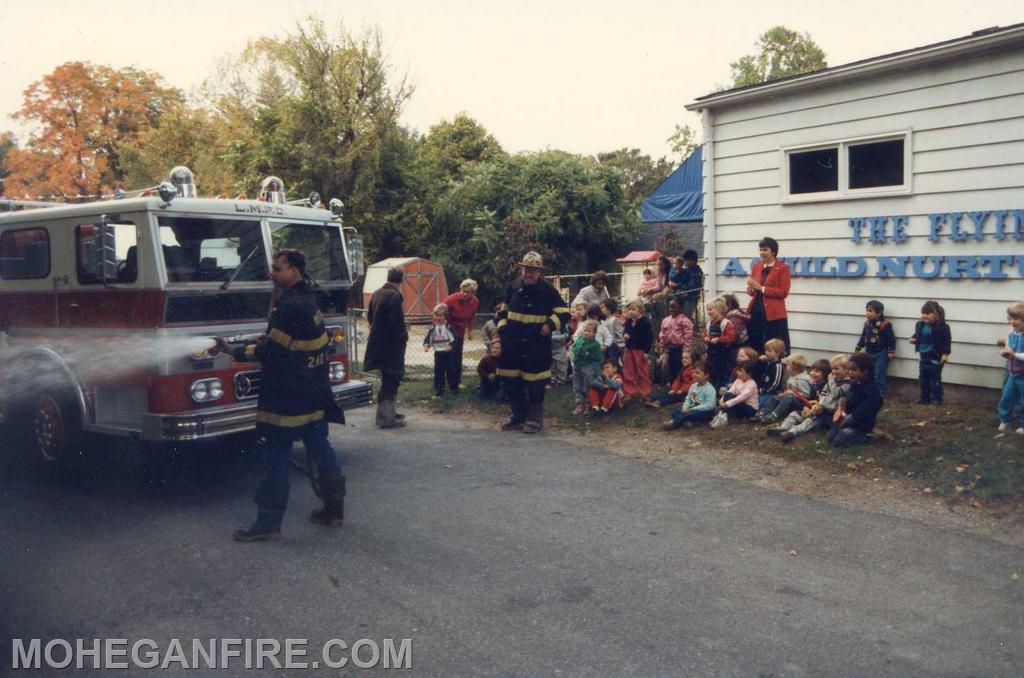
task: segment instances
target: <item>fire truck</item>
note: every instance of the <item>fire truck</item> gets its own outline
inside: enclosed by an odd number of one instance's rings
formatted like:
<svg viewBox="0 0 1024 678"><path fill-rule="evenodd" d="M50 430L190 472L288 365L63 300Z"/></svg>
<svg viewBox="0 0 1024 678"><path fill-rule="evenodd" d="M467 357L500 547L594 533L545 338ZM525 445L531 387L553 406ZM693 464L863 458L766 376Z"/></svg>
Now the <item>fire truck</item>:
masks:
<svg viewBox="0 0 1024 678"><path fill-rule="evenodd" d="M353 280L362 274L362 245L354 228L344 226L341 200L333 199L325 210L318 195L288 203L280 178L266 178L258 200L197 198L192 172L178 166L169 179L135 198L125 195L83 204L0 200L7 211L0 215L0 419L21 434L32 455L45 464L57 464L75 455L83 439L97 435L133 437L145 441L191 441L221 437L254 429L260 385L260 364L239 362L216 349L214 338L222 335L230 341L254 340L265 331L273 290L268 271L274 250L297 248L306 254L307 271L327 329L332 393L343 410L371 403L371 385L350 378L348 300Z"/></svg>

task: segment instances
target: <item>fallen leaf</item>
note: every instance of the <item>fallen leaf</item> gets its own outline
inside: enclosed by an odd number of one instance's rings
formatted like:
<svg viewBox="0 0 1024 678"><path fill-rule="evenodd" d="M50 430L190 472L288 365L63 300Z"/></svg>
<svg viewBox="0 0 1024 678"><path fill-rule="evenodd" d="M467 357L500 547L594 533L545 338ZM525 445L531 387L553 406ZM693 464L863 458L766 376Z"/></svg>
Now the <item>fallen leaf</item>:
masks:
<svg viewBox="0 0 1024 678"><path fill-rule="evenodd" d="M955 466L955 470L959 473L963 473L967 468L967 464L959 464Z"/></svg>
<svg viewBox="0 0 1024 678"><path fill-rule="evenodd" d="M918 427L922 427L926 426L927 422L923 421L919 422L910 424L913 426Z"/></svg>
<svg viewBox="0 0 1024 678"><path fill-rule="evenodd" d="M851 462L846 465L847 469L856 471L859 468L855 463Z"/></svg>
<svg viewBox="0 0 1024 678"><path fill-rule="evenodd" d="M927 487L922 490L924 494L931 494L933 490L932 489L931 487Z"/></svg>
<svg viewBox="0 0 1024 678"><path fill-rule="evenodd" d="M964 486L960 485L956 485L954 490L958 493L962 493L966 488Z"/></svg>
<svg viewBox="0 0 1024 678"><path fill-rule="evenodd" d="M790 549L789 554L791 556L798 556L799 554L798 550L794 548L792 549Z"/></svg>
<svg viewBox="0 0 1024 678"><path fill-rule="evenodd" d="M977 499L972 499L968 502L970 506L976 508L982 508L983 505L981 501Z"/></svg>
<svg viewBox="0 0 1024 678"><path fill-rule="evenodd" d="M1010 575L1010 579L1013 581L1019 581L1020 577L1019 573L1015 572L1014 572Z"/></svg>

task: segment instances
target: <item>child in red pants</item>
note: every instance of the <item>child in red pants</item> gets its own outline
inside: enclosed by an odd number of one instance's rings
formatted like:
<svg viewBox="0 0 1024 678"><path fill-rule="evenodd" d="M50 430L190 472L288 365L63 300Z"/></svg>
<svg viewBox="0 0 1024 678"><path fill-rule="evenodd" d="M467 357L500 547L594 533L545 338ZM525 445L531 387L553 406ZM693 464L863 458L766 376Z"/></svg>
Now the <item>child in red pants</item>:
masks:
<svg viewBox="0 0 1024 678"><path fill-rule="evenodd" d="M628 319L624 328L624 334L626 345L623 361L623 391L627 399L638 397L645 401L650 398L651 388L648 357L653 343L653 331L649 320L645 317L642 302L632 301L627 308Z"/></svg>
<svg viewBox="0 0 1024 678"><path fill-rule="evenodd" d="M593 380L588 390L588 398L592 415L605 414L612 410L622 408L622 391L623 381L621 376L617 372L615 362L606 359L601 365L601 374Z"/></svg>

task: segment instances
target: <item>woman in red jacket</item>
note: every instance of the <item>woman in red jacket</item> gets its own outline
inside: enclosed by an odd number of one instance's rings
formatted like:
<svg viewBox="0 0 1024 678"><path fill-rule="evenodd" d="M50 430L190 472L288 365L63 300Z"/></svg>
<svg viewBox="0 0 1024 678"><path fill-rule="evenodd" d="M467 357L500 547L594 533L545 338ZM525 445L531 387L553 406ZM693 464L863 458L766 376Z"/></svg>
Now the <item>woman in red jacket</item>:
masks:
<svg viewBox="0 0 1024 678"><path fill-rule="evenodd" d="M772 238L766 236L758 244L761 261L754 264L747 282L747 292L752 298L748 306L748 313L752 317L748 326L749 344L759 352L763 353L765 341L775 338L781 339L785 343L787 355L790 351L790 341L785 300L790 290L790 272L787 264L777 260L778 242Z"/></svg>

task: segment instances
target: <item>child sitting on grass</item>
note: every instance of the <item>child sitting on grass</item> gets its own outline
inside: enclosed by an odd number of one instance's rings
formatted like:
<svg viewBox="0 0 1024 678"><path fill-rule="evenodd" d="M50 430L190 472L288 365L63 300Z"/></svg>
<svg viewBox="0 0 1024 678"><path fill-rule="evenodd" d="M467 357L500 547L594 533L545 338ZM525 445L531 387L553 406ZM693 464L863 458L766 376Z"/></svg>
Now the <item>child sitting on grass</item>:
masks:
<svg viewBox="0 0 1024 678"><path fill-rule="evenodd" d="M757 413L758 393L758 386L751 378L749 368L744 365L738 365L735 369L736 378L730 387L731 391L721 398L719 402L719 409L727 413L726 421L730 418L728 415L741 420L749 419Z"/></svg>
<svg viewBox="0 0 1024 678"><path fill-rule="evenodd" d="M499 402L507 402L507 397L502 382L497 377L498 362L501 355L501 341L495 341L490 344L488 353L479 361L477 371L481 381L476 392L481 399Z"/></svg>
<svg viewBox="0 0 1024 678"><path fill-rule="evenodd" d="M605 360L601 365L601 374L593 380L588 390L588 397L592 415L606 414L612 410L622 408L622 377L618 373L616 364L610 360Z"/></svg>
<svg viewBox="0 0 1024 678"><path fill-rule="evenodd" d="M778 425L769 427L765 432L769 435L785 435L790 432L797 431L787 438L788 440L813 428L814 417L823 413L822 403L827 401L830 403L827 422L822 422L823 428L829 428L837 399L832 396L833 383L831 372L831 364L823 359L813 363L808 371L810 376L812 387L810 398L801 410L792 412Z"/></svg>
<svg viewBox="0 0 1024 678"><path fill-rule="evenodd" d="M759 406L755 409L760 409L770 396L780 393L783 389L786 377L786 369L782 361L785 356L785 343L780 339L776 338L765 342L765 353L758 360L761 371L758 387L759 393Z"/></svg>
<svg viewBox="0 0 1024 678"><path fill-rule="evenodd" d="M1014 432L1019 435L1024 435L1024 302L1019 302L1010 305L1007 310L1008 321L1010 325L1007 337L999 342L1002 347L1000 355L1007 359L1007 372L998 408L999 423L998 432L1004 432L1009 429L1014 408L1017 407L1020 427Z"/></svg>
<svg viewBox="0 0 1024 678"><path fill-rule="evenodd" d="M786 384L786 390L780 394L769 396L764 402L756 416L759 422L773 425L778 423L791 412L798 411L812 399L812 380L806 369L806 358L800 354L793 354L784 360L788 377Z"/></svg>
<svg viewBox="0 0 1024 678"><path fill-rule="evenodd" d="M875 425L878 414L884 402L877 384L872 375L872 361L865 353L857 353L850 356L847 366L847 375L852 385L842 409L837 411L827 438L830 445L838 447L846 447L870 442L870 434Z"/></svg>
<svg viewBox="0 0 1024 678"><path fill-rule="evenodd" d="M600 346L595 337L598 324L596 320L587 319L580 326L580 334L575 340L572 348L573 370L573 381L575 400L575 407L572 414L582 414L586 411L587 393L592 381L597 378L603 358L603 353Z"/></svg>
<svg viewBox="0 0 1024 678"><path fill-rule="evenodd" d="M711 368L706 360L693 364L692 371L694 380L681 407L672 410L672 419L663 425L664 430L672 430L682 427L688 428L697 423L709 421L715 414L716 408L716 393L714 387L709 381Z"/></svg>
<svg viewBox="0 0 1024 678"><path fill-rule="evenodd" d="M700 356L695 355L692 350L687 350L682 353L681 369L675 380L671 384L666 394L643 403L645 407L652 409L658 409L666 405L679 403L684 401L694 380L694 371L696 363L701 362Z"/></svg>
<svg viewBox="0 0 1024 678"><path fill-rule="evenodd" d="M627 343L623 361L623 374L624 378L623 391L627 400L638 397L645 401L650 398L651 386L648 357L653 343L653 332L650 322L644 315L643 302L634 299L627 307L627 320L624 327L624 336Z"/></svg>

